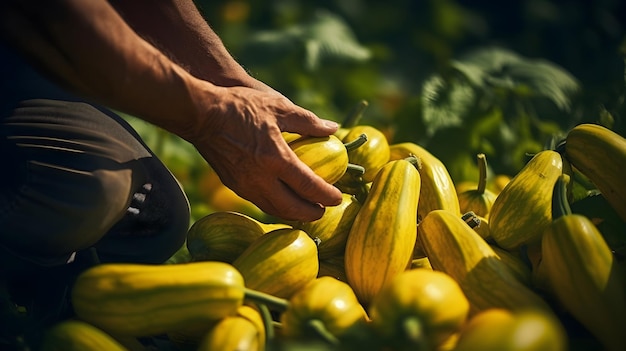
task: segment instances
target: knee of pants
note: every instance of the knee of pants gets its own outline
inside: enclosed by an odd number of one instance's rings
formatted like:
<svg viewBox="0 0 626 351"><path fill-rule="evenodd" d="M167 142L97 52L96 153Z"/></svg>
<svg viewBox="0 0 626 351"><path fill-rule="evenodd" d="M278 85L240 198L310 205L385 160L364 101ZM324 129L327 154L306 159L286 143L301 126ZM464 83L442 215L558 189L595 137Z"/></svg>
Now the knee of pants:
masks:
<svg viewBox="0 0 626 351"><path fill-rule="evenodd" d="M102 239L95 247L102 262L117 262L150 263L155 264L162 263L174 254L184 243L190 223L190 209L188 200L184 191L172 174L154 160L151 164L154 169L149 174L151 190L144 194L145 198L141 203L136 203L135 199L131 200L131 204L128 212Z"/></svg>
<svg viewBox="0 0 626 351"><path fill-rule="evenodd" d="M133 170L129 168L121 169L100 169L88 172L30 161L28 165L27 177L19 188L11 190L5 201L3 214L0 218L0 225L3 229L0 235L1 244L22 258L46 266L64 264L73 252L92 246L101 239L112 226L124 215L133 193Z"/></svg>

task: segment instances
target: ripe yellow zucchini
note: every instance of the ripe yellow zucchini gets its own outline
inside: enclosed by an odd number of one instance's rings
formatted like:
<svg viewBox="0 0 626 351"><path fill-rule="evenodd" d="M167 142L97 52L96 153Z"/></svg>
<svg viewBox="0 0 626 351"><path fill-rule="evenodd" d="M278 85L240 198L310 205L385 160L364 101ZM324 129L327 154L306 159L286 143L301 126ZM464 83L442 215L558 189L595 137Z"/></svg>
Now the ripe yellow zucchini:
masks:
<svg viewBox="0 0 626 351"><path fill-rule="evenodd" d="M417 234L417 211L420 189L420 176L414 164L406 159L391 161L384 165L374 179L369 193L357 215L347 239L345 253L345 268L348 281L355 291L360 302L366 305L378 292L385 283L407 268L411 261Z"/></svg>
<svg viewBox="0 0 626 351"><path fill-rule="evenodd" d="M429 211L436 209L445 209L456 213L461 214L458 196L455 186L447 169L443 162L424 148L417 144L410 142L390 144L390 160L403 159L412 155L419 159L419 172L421 180L420 196L418 210L420 218L424 218Z"/></svg>
<svg viewBox="0 0 626 351"><path fill-rule="evenodd" d="M405 271L399 274L386 284L374 298L368 309L373 330L381 337L389 342L398 341L414 346L414 349L428 349L435 350L460 329L467 319L469 311L469 303L458 283L449 275L440 271L419 268ZM417 330L409 330L405 328L417 328Z"/></svg>
<svg viewBox="0 0 626 351"><path fill-rule="evenodd" d="M234 351L261 351L265 350L265 330L259 312L249 306L243 305L240 310L236 315L226 317L220 320L205 333L199 341L196 351L211 351L215 350Z"/></svg>
<svg viewBox="0 0 626 351"><path fill-rule="evenodd" d="M431 263L433 269L442 271L450 275L458 282L469 301L471 306L471 314L489 308L499 307L514 310L529 308L536 308L551 312L551 309L543 299L528 287L517 279L511 270L497 255L487 242L483 239L459 216L445 210L434 210L429 213L420 224L420 233L419 238Z"/></svg>
<svg viewBox="0 0 626 351"><path fill-rule="evenodd" d="M541 240L540 233L551 222L551 193L557 178L562 174L563 164L562 157L558 152L551 150L543 150L538 153L516 174L499 194L494 202L489 215L489 224L491 236L500 247L510 250L525 244L531 244Z"/></svg>
<svg viewBox="0 0 626 351"><path fill-rule="evenodd" d="M70 319L59 322L46 329L44 333L38 351L100 351L104 350L111 351L128 351L128 349L108 333L90 324L83 321Z"/></svg>
<svg viewBox="0 0 626 351"><path fill-rule="evenodd" d="M489 213L497 195L487 188L487 165L486 156L481 153L477 155L479 174L478 182L476 188L468 189L458 193L458 197L461 213L472 212L481 217L487 217Z"/></svg>
<svg viewBox="0 0 626 351"><path fill-rule="evenodd" d="M612 130L597 124L580 124L571 129L566 137L565 144L565 157L593 183L625 222L626 220L626 184L624 176L624 169L626 169L626 139Z"/></svg>
<svg viewBox="0 0 626 351"><path fill-rule="evenodd" d="M221 262L210 262L206 261L168 265L154 265L111 263L98 265L88 269L78 276L71 291L71 300L77 317L115 335L127 336L151 336L179 329L193 328L199 324L206 323L234 314L244 299L244 281L242 276L232 265Z"/></svg>
<svg viewBox="0 0 626 351"><path fill-rule="evenodd" d="M356 125L348 129L348 133L343 137L342 142L347 143L357 139L364 133L367 138L367 142L358 147L348 151L348 156L349 162L363 167L366 170L362 177L365 183L371 182L381 167L389 161L390 153L388 140L384 134L378 129L372 126L364 125Z"/></svg>
<svg viewBox="0 0 626 351"><path fill-rule="evenodd" d="M244 277L246 287L279 297L287 299L296 291L318 276L319 265L317 247L315 242L302 230L290 228L281 228L269 232L260 237L251 245L232 263Z"/></svg>
<svg viewBox="0 0 626 351"><path fill-rule="evenodd" d="M311 336L311 322L317 322L323 324L325 330L335 337L340 337L344 334L356 323L367 321L367 315L365 310L359 302L353 290L348 284L330 276L323 276L312 281L294 294L289 300L288 308L282 313L280 318L282 327L281 328L283 335L289 338L305 338Z"/></svg>
<svg viewBox="0 0 626 351"><path fill-rule="evenodd" d="M562 176L555 185L553 200L553 222L544 230L541 245L541 260L538 269L547 280L547 286L559 302L583 325L602 342L607 350L614 351L626 349L626 334L623 329L626 324L626 295L623 278L618 268L615 257L597 227L585 216L572 213L567 201L566 176Z"/></svg>
<svg viewBox="0 0 626 351"><path fill-rule="evenodd" d="M319 137L303 136L290 141L288 144L301 161L307 165L319 176L331 184L340 179L346 171L348 164L348 152L343 142L334 135L323 137Z"/></svg>
<svg viewBox="0 0 626 351"><path fill-rule="evenodd" d="M306 232L309 236L318 241L318 253L321 260L338 255L342 255L345 249L346 240L353 223L358 212L361 207L361 204L354 195L342 193L342 202L337 206L327 207L321 218L315 221L299 223L296 227Z"/></svg>
<svg viewBox="0 0 626 351"><path fill-rule="evenodd" d="M187 236L187 247L192 261L218 261L231 263L253 242L265 233L264 229L260 226L258 221L242 213L230 211L218 211L205 216L195 221L188 231Z"/></svg>
<svg viewBox="0 0 626 351"><path fill-rule="evenodd" d="M489 309L481 312L469 320L459 335L454 351L472 351L476 350L487 351L563 351L568 350L568 341L566 333L559 320L548 314L533 309L514 312L501 309Z"/></svg>

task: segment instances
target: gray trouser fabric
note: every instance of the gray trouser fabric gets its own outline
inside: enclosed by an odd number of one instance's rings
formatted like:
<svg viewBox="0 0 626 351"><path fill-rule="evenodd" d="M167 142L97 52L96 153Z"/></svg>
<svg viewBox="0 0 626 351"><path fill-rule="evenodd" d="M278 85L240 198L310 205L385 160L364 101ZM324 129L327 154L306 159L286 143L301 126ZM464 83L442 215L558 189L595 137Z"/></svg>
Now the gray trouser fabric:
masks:
<svg viewBox="0 0 626 351"><path fill-rule="evenodd" d="M32 99L23 101L0 118L0 277L39 267L53 267L71 261L77 251L95 247L101 261L156 263L163 262L182 245L189 225L189 203L178 182L123 119L109 111L86 103L46 99Z"/></svg>

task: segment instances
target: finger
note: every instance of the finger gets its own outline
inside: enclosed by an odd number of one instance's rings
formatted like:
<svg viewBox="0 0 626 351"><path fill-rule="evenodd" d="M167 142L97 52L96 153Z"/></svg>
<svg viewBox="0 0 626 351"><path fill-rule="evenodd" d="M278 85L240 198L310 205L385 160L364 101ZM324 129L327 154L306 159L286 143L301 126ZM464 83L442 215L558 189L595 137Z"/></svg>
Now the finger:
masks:
<svg viewBox="0 0 626 351"><path fill-rule="evenodd" d="M294 193L294 191L281 182L278 182L271 187L270 193L265 196L260 196L254 201L260 209L266 213L288 221L293 221L310 222L321 218L325 211L324 207L319 204L310 202L303 199Z"/></svg>
<svg viewBox="0 0 626 351"><path fill-rule="evenodd" d="M277 121L281 131L286 131L303 135L318 136L320 137L330 135L336 132L339 127L338 123L333 121L320 118L312 112L301 107L294 105L294 110L283 117L285 118L278 118Z"/></svg>
<svg viewBox="0 0 626 351"><path fill-rule="evenodd" d="M341 191L334 186L328 183L322 178L317 175L305 164L298 160L290 164L289 169L281 173L282 181L300 197L314 203L318 203L324 206L335 206L341 203L342 198Z"/></svg>

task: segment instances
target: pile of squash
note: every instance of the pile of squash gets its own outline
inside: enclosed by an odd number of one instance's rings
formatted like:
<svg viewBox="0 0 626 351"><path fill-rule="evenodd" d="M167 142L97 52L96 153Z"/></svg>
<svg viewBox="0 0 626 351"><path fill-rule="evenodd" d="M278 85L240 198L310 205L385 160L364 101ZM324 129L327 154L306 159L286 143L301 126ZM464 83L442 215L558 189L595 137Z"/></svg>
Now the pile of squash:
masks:
<svg viewBox="0 0 626 351"><path fill-rule="evenodd" d="M626 350L626 278L623 258L608 244L598 226L600 219L572 212L572 190L580 179L586 179L622 220L626 222L626 181L621 172L626 166L626 139L600 125L582 124L573 128L557 148L536 153L518 173L499 184L487 181L485 155L477 155L481 173L478 184L454 184L443 162L415 143L389 144L383 133L373 127L359 124L341 128L335 135L320 138L283 135L296 154L318 174L344 192L342 204L327 208L322 218L313 222L265 223L235 211L217 211L199 219L189 229L186 245L165 265L100 264L85 271L77 279L70 294L77 318L56 324L47 331L42 345L44 350L141 350L141 337L164 336L177 348L183 350L496 350Z"/></svg>

